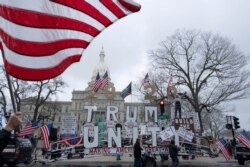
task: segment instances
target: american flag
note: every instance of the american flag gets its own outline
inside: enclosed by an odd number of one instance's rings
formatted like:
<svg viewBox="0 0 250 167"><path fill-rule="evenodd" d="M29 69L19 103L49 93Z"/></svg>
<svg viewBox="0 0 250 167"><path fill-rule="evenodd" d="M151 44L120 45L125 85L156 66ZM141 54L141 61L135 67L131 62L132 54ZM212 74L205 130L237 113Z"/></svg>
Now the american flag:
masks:
<svg viewBox="0 0 250 167"><path fill-rule="evenodd" d="M39 125L40 120L38 120L32 123L31 122L26 125L20 132L18 135L20 137L25 137L25 136L34 134L35 131L38 127L38 123Z"/></svg>
<svg viewBox="0 0 250 167"><path fill-rule="evenodd" d="M169 79L168 86L166 87L169 87L173 85L173 81L172 74Z"/></svg>
<svg viewBox="0 0 250 167"><path fill-rule="evenodd" d="M51 124L45 125L40 128L41 134L44 141L44 146L45 148L49 148L50 143L49 142L50 130L52 126L52 122Z"/></svg>
<svg viewBox="0 0 250 167"><path fill-rule="evenodd" d="M98 74L97 74L95 82L93 87L93 91L96 92L97 92L102 84L102 79L100 78L99 71Z"/></svg>
<svg viewBox="0 0 250 167"><path fill-rule="evenodd" d="M148 74L148 72L145 77L142 81L140 88L141 89L144 84L145 86L145 84L150 82Z"/></svg>
<svg viewBox="0 0 250 167"><path fill-rule="evenodd" d="M121 92L121 96L124 100L124 98L132 93L132 82L130 82L130 84Z"/></svg>
<svg viewBox="0 0 250 167"><path fill-rule="evenodd" d="M250 149L250 134L248 134L248 133L244 131L242 132L235 137L248 148Z"/></svg>
<svg viewBox="0 0 250 167"><path fill-rule="evenodd" d="M69 67L73 63L80 61L81 56L92 40L106 28L118 20L132 13L140 11L140 5L131 0L0 0L0 48L4 54L4 63L6 71L11 75L19 79L36 81L53 78L59 75Z"/></svg>
<svg viewBox="0 0 250 167"><path fill-rule="evenodd" d="M230 153L228 149L226 144L227 144L225 140L223 139L218 139L216 142L216 144L221 151L226 160L229 160L230 158Z"/></svg>
<svg viewBox="0 0 250 167"><path fill-rule="evenodd" d="M107 84L108 86L109 80L108 79L108 75L107 71L106 71L102 78L101 83L102 81L100 88L100 89L104 89Z"/></svg>

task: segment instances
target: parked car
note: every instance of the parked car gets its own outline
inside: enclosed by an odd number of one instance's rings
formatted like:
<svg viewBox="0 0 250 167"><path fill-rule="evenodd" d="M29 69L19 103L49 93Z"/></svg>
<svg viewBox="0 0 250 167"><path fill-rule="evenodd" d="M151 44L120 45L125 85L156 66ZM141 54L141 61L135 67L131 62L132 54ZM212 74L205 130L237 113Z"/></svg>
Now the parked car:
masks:
<svg viewBox="0 0 250 167"><path fill-rule="evenodd" d="M29 139L25 138L12 138L10 142L1 154L0 166L3 166L3 164L7 164L9 166L14 166L19 163L23 163L28 164L33 161L32 155L33 151L33 147Z"/></svg>
<svg viewBox="0 0 250 167"><path fill-rule="evenodd" d="M239 143L235 145L235 159L237 159L239 164L242 165L246 164L245 163L245 161L250 160L250 149L249 149L244 145L241 143Z"/></svg>

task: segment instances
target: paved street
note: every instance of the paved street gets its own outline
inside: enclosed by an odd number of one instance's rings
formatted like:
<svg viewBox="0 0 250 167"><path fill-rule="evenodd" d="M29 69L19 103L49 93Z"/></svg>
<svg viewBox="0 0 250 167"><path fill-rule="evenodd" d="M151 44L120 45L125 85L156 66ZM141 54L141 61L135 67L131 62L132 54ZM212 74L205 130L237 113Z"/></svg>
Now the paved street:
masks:
<svg viewBox="0 0 250 167"><path fill-rule="evenodd" d="M121 156L121 160L117 161L115 156L89 156L82 159L77 158L68 160L66 159L61 159L57 161L53 162L46 160L46 166L57 167L110 167L133 167L133 157L125 156ZM202 157L198 157L193 160L184 160L180 157L180 166L183 167L235 167L240 166L236 160L233 160L225 161L224 157L220 156L216 158ZM165 161L162 163L159 156L158 155L156 160L157 164L157 167L170 167L171 161L172 160ZM44 166L41 163L37 162L36 164L31 164L27 166L29 167L38 166ZM249 167L250 167L250 160L249 162L248 160L244 166ZM21 164L20 167L22 166Z"/></svg>

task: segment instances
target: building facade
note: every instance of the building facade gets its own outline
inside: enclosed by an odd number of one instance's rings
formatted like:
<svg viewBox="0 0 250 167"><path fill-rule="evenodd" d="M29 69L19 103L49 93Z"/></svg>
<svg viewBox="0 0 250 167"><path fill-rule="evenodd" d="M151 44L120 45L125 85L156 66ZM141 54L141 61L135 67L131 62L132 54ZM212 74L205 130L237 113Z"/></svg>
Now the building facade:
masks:
<svg viewBox="0 0 250 167"><path fill-rule="evenodd" d="M50 101L45 103L40 109L40 118L43 118L44 124L52 121L54 127L58 129L60 133L60 128L62 124L62 117L67 116L75 116L77 121L76 122L77 129L76 134L82 134L82 126L86 123L87 119L88 111L84 108L87 106L96 106L97 110L93 112L91 120L94 124L98 122L106 122L106 118L107 110L108 106L116 106L118 109L118 113L116 114L117 122L115 123L119 123L123 126L126 121L125 119L126 115L126 110L136 110L137 118L137 123L138 125L143 122L145 122L145 106L158 106L157 102L149 103L128 103L120 96L121 91L116 91L116 89L110 78L110 71L108 67L105 63L105 55L103 47L99 55L100 58L98 63L94 69L92 73L91 80L85 90L73 90L72 95L71 101L58 101L54 102ZM101 78L107 71L109 81L107 86L102 90L95 92L93 90L94 83L95 83L98 72ZM23 119L26 120L33 115L33 106L32 99L28 99L23 102L21 109L23 112Z"/></svg>

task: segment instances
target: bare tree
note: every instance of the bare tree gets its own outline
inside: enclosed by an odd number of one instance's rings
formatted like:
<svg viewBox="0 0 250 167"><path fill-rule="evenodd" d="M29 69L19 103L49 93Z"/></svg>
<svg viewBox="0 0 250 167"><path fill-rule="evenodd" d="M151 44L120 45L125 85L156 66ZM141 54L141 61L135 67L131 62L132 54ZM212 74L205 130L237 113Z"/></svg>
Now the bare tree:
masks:
<svg viewBox="0 0 250 167"><path fill-rule="evenodd" d="M204 113L203 118L204 130L208 136L212 136L214 140L218 139L218 138L223 130L225 130L226 121L226 117L223 113L223 112L214 108L215 112L208 113Z"/></svg>
<svg viewBox="0 0 250 167"><path fill-rule="evenodd" d="M15 104L17 108L17 111L20 111L20 108L23 100L28 98L31 97L35 97L34 107L35 105L34 111L33 120L36 120L38 115L39 109L51 96L55 95L59 92L62 92L63 89L66 84L62 79L61 77L57 77L49 80L30 82L14 78L11 78L11 84L13 91L14 98ZM4 112L5 116L7 113L7 105L8 97L9 91L8 93L9 87L6 78L4 69L2 66L0 73L0 103L2 105Z"/></svg>
<svg viewBox="0 0 250 167"><path fill-rule="evenodd" d="M160 48L149 52L149 56L152 61L152 68L160 70L167 75L171 74L174 80L175 85L187 93L186 98L198 114L200 122L201 129L203 132L203 128L201 118L201 112L207 109L225 102L237 99L246 98L249 94L249 90L250 84L248 79L249 75L249 71L246 70L247 61L247 57L234 45L228 39L212 33L200 32L194 30L190 31L177 31L176 33L160 43Z"/></svg>
<svg viewBox="0 0 250 167"><path fill-rule="evenodd" d="M65 82L63 81L61 77L57 77L49 80L41 81L34 82L32 85L32 90L34 95L36 95L35 107L34 111L33 120L36 120L39 112L39 108L48 100L50 96L57 94L58 92L62 92L63 87L65 86Z"/></svg>

